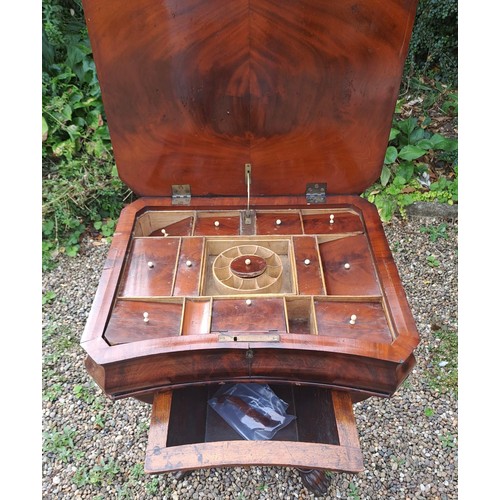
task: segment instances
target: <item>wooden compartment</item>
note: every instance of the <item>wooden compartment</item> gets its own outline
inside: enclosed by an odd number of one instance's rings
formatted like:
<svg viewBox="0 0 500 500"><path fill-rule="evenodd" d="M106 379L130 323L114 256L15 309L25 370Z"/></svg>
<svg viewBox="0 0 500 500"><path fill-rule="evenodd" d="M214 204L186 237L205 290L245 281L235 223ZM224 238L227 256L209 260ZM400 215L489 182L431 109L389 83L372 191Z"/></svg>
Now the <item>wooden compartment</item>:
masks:
<svg viewBox="0 0 500 500"><path fill-rule="evenodd" d="M260 235L284 235L303 234L303 230L300 212L292 210L286 211L277 211L273 212L259 211L257 212L256 223L257 228L256 233Z"/></svg>
<svg viewBox="0 0 500 500"><path fill-rule="evenodd" d="M293 237L293 244L298 286L297 285L298 293L302 295L318 295L325 294L325 283L323 277L322 265L318 249L318 245L316 237L310 236L302 236L300 237Z"/></svg>
<svg viewBox="0 0 500 500"><path fill-rule="evenodd" d="M134 235L138 237L143 236L155 236L159 237L172 236L187 236L191 235L195 216L195 212L187 211L148 211L138 216L134 230Z"/></svg>
<svg viewBox="0 0 500 500"><path fill-rule="evenodd" d="M203 294L209 296L214 295L263 294L294 293L296 287L294 269L291 263L290 239L277 239L271 238L264 240L260 238L231 240L221 239L206 239L204 282L202 286ZM248 278L243 278L234 272L233 263L236 259L251 259L255 257L265 260L265 271L256 277Z"/></svg>
<svg viewBox="0 0 500 500"><path fill-rule="evenodd" d="M194 235L219 236L240 235L240 216L238 212L228 212L199 212L196 219L194 231Z"/></svg>
<svg viewBox="0 0 500 500"><path fill-rule="evenodd" d="M351 472L364 470L350 394L321 388L284 385L272 385L271 389L289 405L287 412L298 418L277 433L272 440L248 441L241 438L207 403L219 386L194 387L158 393L154 398L145 464L145 473L158 473L190 470L200 468L251 465L289 466Z"/></svg>
<svg viewBox="0 0 500 500"><path fill-rule="evenodd" d="M184 335L193 335L206 334L210 333L211 318L212 310L212 302L211 298L202 298L198 299L187 299L185 304L182 333Z"/></svg>
<svg viewBox="0 0 500 500"><path fill-rule="evenodd" d="M215 333L220 332L249 332L247 333L279 332L283 333L287 331L285 310L282 298L248 298L242 297L237 299L214 299L212 309L212 320L211 331Z"/></svg>
<svg viewBox="0 0 500 500"><path fill-rule="evenodd" d="M119 285L119 295L123 297L147 297L168 296L172 295L172 290L176 269L180 243L180 238L134 238L128 253L125 269Z"/></svg>
<svg viewBox="0 0 500 500"><path fill-rule="evenodd" d="M319 248L323 269L327 295L377 296L381 296L381 290L375 269L374 261L366 235L360 234L336 239L319 238Z"/></svg>
<svg viewBox="0 0 500 500"><path fill-rule="evenodd" d="M307 234L319 234L342 235L363 232L364 228L360 215L353 211L343 210L306 210L302 211L302 216L304 231Z"/></svg>
<svg viewBox="0 0 500 500"><path fill-rule="evenodd" d="M169 301L161 302L130 300L118 300L116 304L104 335L107 342L112 345L122 344L144 340L157 339L173 336L179 336L181 332L181 323L183 315L183 301L171 299Z"/></svg>
<svg viewBox="0 0 500 500"><path fill-rule="evenodd" d="M286 308L288 329L288 333L305 334L317 334L317 330L313 302L312 304L313 297L285 297Z"/></svg>
<svg viewBox="0 0 500 500"><path fill-rule="evenodd" d="M374 300L370 302L366 301L352 300L339 300L316 298L314 302L315 313L318 331L320 335L332 336L353 339L360 341L364 340L379 343L391 343L393 340L392 330L382 302Z"/></svg>
<svg viewBox="0 0 500 500"><path fill-rule="evenodd" d="M177 261L177 267L173 294L176 296L195 296L199 295L199 290L202 276L203 266L204 244L204 239L197 237L181 238L179 255Z"/></svg>

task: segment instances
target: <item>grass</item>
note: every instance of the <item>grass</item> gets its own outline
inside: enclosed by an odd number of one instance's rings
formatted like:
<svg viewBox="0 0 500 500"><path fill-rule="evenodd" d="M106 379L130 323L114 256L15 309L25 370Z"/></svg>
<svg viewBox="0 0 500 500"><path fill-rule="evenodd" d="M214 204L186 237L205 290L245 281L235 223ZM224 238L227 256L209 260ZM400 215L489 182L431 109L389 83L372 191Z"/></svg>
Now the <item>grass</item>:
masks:
<svg viewBox="0 0 500 500"><path fill-rule="evenodd" d="M445 393L450 392L456 396L458 393L458 337L456 333L448 330L438 330L433 332L434 338L433 346L430 351L430 358L426 374L427 381L432 389L441 393Z"/></svg>

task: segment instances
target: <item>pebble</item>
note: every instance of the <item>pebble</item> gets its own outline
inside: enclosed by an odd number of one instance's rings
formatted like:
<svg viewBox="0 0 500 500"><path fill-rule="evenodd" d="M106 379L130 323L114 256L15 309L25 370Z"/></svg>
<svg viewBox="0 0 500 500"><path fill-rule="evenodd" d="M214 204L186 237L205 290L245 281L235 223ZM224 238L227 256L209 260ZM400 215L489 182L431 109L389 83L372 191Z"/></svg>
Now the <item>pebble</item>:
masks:
<svg viewBox="0 0 500 500"><path fill-rule="evenodd" d="M187 498L230 500L240 498L259 500L333 498L365 500L431 498L458 500L458 445L444 446L443 440L456 444L458 433L457 400L453 394L439 394L426 383L429 354L437 344L432 325L456 332L458 327L457 220L447 220L448 239L439 238L433 243L427 234L420 231L423 226L438 226L444 219L424 217L412 217L407 220L395 219L384 228L421 336L421 342L416 351L417 366L391 399L371 398L355 404L354 409L364 461L364 471L358 474L332 473L329 489L325 497L316 497L306 490L297 471L287 467L238 467L234 469L206 469L194 471L178 482L171 474L151 477L141 473L147 440L150 406L135 399L109 401L87 373L84 364L85 354L79 343L109 248L109 243L96 246L87 240L83 240L81 254L76 258L61 257L58 266L42 276L43 291L54 291L56 297L43 307L42 322L45 334L42 349L44 360L42 383L45 397L42 404L42 432L54 434L51 441L45 436L42 463L42 498L64 500L118 499L125 498L146 500L161 499L183 500ZM435 255L440 264L439 268L428 266L427 255ZM75 385L82 385L85 398L74 393ZM431 417L424 414L426 407L433 410ZM71 439L64 444L65 428Z"/></svg>

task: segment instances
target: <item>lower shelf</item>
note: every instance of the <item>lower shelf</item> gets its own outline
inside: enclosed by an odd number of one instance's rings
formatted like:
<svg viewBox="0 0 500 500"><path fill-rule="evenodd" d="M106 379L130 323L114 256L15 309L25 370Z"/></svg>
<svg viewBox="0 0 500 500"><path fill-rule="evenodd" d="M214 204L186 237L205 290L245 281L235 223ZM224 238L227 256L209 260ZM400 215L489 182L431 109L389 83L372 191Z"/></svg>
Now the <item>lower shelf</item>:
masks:
<svg viewBox="0 0 500 500"><path fill-rule="evenodd" d="M320 469L355 473L363 470L363 463L350 394L321 388L284 385L274 385L270 388L288 404L287 413L297 416L295 420L276 434L271 441L251 441L243 439L208 405L208 400L219 387L206 386L192 387L157 393L154 398L145 464L145 472L154 474L217 467L252 466L256 465L294 467L302 469Z"/></svg>

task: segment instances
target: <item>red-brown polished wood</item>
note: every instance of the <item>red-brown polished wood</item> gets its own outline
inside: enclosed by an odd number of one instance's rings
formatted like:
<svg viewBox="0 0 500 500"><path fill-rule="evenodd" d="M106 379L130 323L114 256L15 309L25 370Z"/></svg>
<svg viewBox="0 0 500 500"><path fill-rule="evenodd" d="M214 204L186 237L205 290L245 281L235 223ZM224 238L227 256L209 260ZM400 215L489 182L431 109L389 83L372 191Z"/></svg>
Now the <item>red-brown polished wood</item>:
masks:
<svg viewBox="0 0 500 500"><path fill-rule="evenodd" d="M118 169L121 178L139 195L168 196L174 184L189 184L194 196L246 194L244 164L252 164L252 194L257 195L299 194L305 192L307 182L327 182L327 193L360 193L378 178L384 157L404 62L407 52L417 0L310 0L284 3L276 0L214 0L210 1L138 0L129 3L118 0L84 0L84 9Z"/></svg>
<svg viewBox="0 0 500 500"><path fill-rule="evenodd" d="M376 208L357 196L329 196L320 210L352 211L361 213L366 232L357 236L349 236L340 240L356 241L359 236L365 239L368 255L379 285L378 294L366 296L367 302L382 301L393 332L393 341L384 332L380 337L337 335L327 323L318 322L318 331L314 335L314 314L310 306L293 304L292 298L304 300L296 295L285 300L267 321L249 315L247 324L225 311L219 315L212 331L230 330L236 335L255 329L262 333L261 326L280 331L280 342L221 342L217 333L205 334L213 314L223 310L217 304L213 310L208 297L202 306L190 308L182 335L139 341L110 347L103 339L122 270L126 265L129 246L137 214L148 212L175 210L168 198L142 198L125 208L120 218L93 307L82 340L82 345L90 355L87 365L92 375L105 392L114 398L130 395L143 395L162 388L178 387L194 383L210 383L248 378L323 385L362 394L391 395L410 372L415 362L413 352L418 343L418 335ZM201 211L223 206L232 211L246 207L246 198L219 198L215 199L193 199L190 209ZM298 210L311 210L304 197L290 198L272 197L252 200L258 212L287 202ZM292 330L288 334L286 321L278 318L288 309L291 315L291 328L298 324L300 331ZM246 312L245 296L237 301ZM251 359L245 354L250 347L253 353ZM226 299L220 298L213 302L222 303ZM348 300L365 300L355 296ZM268 310L263 316L269 316L272 311ZM267 301L264 297L255 300Z"/></svg>
<svg viewBox="0 0 500 500"><path fill-rule="evenodd" d="M373 395L388 397L398 388L416 363L413 353L419 338L376 208L357 196L379 177L418 0L235 0L187 0L83 1L119 175L141 198L122 211L82 339L88 372L112 399L131 396L154 403L146 464L147 473L204 467L262 464L351 471L361 470L362 462L351 403ZM207 396L220 384L231 382L273 383L278 393L287 394L298 419L273 442L234 442L207 409ZM277 275L265 275L259 290L240 277L245 255L231 268L217 267L219 288L210 286L211 261L242 238L271 249L280 246L279 281L280 288L266 289L266 282ZM316 208L304 194L319 185L327 185L324 202ZM312 485L327 477L317 470L303 477ZM169 198L172 192L186 193L190 187L192 198Z"/></svg>

